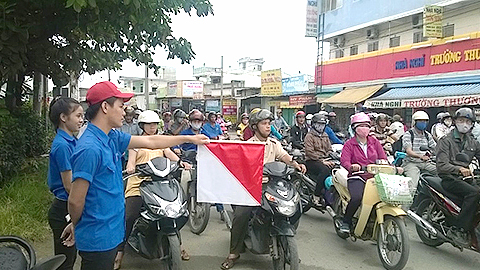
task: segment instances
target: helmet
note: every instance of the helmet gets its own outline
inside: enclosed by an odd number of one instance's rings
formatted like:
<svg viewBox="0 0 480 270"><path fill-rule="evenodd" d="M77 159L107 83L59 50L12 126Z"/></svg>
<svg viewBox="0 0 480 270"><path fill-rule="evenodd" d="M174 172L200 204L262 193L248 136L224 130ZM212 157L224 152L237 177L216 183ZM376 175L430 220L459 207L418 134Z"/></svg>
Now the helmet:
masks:
<svg viewBox="0 0 480 270"><path fill-rule="evenodd" d="M463 107L463 108L458 109L455 113L454 119L456 119L461 117L466 118L472 121L473 122L475 122L476 118L474 113L473 113L472 109L471 109L467 107Z"/></svg>
<svg viewBox="0 0 480 270"><path fill-rule="evenodd" d="M331 117L336 117L336 113L332 111L333 112L329 112L328 116Z"/></svg>
<svg viewBox="0 0 480 270"><path fill-rule="evenodd" d="M259 122L267 119L274 120L273 114L268 110L264 109L253 109L249 117L249 122L251 126L258 124Z"/></svg>
<svg viewBox="0 0 480 270"><path fill-rule="evenodd" d="M312 119L310 120L312 120L312 124L315 123L326 124L327 122L326 116L322 114L318 113L314 114L316 115L313 115Z"/></svg>
<svg viewBox="0 0 480 270"><path fill-rule="evenodd" d="M444 120L446 118L450 118L451 116L449 112L445 112L443 115L441 120Z"/></svg>
<svg viewBox="0 0 480 270"><path fill-rule="evenodd" d="M197 109L192 109L194 110L190 111L189 116L189 120L191 121L193 120L204 121L204 117L205 118L202 112L201 112Z"/></svg>
<svg viewBox="0 0 480 270"><path fill-rule="evenodd" d="M170 113L172 112L167 112L169 111L165 112L161 115L164 117L173 115Z"/></svg>
<svg viewBox="0 0 480 270"><path fill-rule="evenodd" d="M138 118L138 123L159 123L160 121L160 119L157 113L151 110L146 110L141 113Z"/></svg>
<svg viewBox="0 0 480 270"><path fill-rule="evenodd" d="M295 118L297 118L301 116L304 116L305 118L305 114L306 115L304 111L299 111L295 114Z"/></svg>
<svg viewBox="0 0 480 270"><path fill-rule="evenodd" d="M351 116L351 122L352 128L354 128L359 124L363 123L367 123L370 124L370 117L366 114L363 112L359 112L361 113L357 113Z"/></svg>
<svg viewBox="0 0 480 270"><path fill-rule="evenodd" d="M386 114L382 113L378 114L375 120L376 122L377 123L382 120L388 120L388 116Z"/></svg>
<svg viewBox="0 0 480 270"><path fill-rule="evenodd" d="M241 115L241 119L247 118L248 120L249 117L247 113L244 113Z"/></svg>
<svg viewBox="0 0 480 270"><path fill-rule="evenodd" d="M132 107L129 106L125 108L125 111L126 115L134 115L135 111L136 110Z"/></svg>
<svg viewBox="0 0 480 270"><path fill-rule="evenodd" d="M443 119L445 113L443 112L439 112L436 116L437 120L439 121Z"/></svg>
<svg viewBox="0 0 480 270"><path fill-rule="evenodd" d="M424 111L419 111L415 112L412 116L412 120L415 121L420 120L424 120L428 121L429 119L429 115Z"/></svg>
<svg viewBox="0 0 480 270"><path fill-rule="evenodd" d="M318 113L325 116L328 116L328 112L324 111L319 111Z"/></svg>
<svg viewBox="0 0 480 270"><path fill-rule="evenodd" d="M396 122L397 120L398 122L401 121L401 116L397 114L396 114L392 117L392 121Z"/></svg>
<svg viewBox="0 0 480 270"><path fill-rule="evenodd" d="M313 118L313 114L307 114L306 116L306 120L311 120Z"/></svg>
<svg viewBox="0 0 480 270"><path fill-rule="evenodd" d="M175 119L182 118L186 118L187 115L186 114L183 110L179 109L177 109L173 112L173 116Z"/></svg>
<svg viewBox="0 0 480 270"><path fill-rule="evenodd" d="M209 112L207 117L208 117L209 120L211 116L213 116L217 117L217 113L213 111L211 111Z"/></svg>

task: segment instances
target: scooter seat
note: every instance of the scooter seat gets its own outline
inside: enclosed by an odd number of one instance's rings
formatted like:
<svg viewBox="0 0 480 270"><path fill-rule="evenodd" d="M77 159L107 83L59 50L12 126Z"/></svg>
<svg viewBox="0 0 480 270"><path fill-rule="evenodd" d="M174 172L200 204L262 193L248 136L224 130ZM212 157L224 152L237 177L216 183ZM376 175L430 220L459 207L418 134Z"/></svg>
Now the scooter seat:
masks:
<svg viewBox="0 0 480 270"><path fill-rule="evenodd" d="M448 198L454 202L459 206L461 206L462 199L459 197L447 191L443 188L441 184L442 180L440 177L436 176L424 176L424 178L430 186L431 186L437 191L441 193Z"/></svg>

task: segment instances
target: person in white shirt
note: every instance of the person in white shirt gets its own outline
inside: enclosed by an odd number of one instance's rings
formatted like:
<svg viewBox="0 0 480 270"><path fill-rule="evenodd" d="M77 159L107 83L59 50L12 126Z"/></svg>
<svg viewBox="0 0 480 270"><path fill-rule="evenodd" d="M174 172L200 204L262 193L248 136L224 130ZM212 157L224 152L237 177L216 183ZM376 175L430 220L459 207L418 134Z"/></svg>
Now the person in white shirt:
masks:
<svg viewBox="0 0 480 270"><path fill-rule="evenodd" d="M402 122L402 117L399 115L397 114L392 117L392 119L393 123L389 127L391 131L393 131L395 136L398 138L400 138L405 132L404 125Z"/></svg>

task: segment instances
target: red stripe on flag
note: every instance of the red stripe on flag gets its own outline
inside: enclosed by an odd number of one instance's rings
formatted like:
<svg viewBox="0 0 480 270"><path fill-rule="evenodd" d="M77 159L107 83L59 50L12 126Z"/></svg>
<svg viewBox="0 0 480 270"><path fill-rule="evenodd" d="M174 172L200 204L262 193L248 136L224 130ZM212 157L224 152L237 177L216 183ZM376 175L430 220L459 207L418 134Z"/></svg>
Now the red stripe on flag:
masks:
<svg viewBox="0 0 480 270"><path fill-rule="evenodd" d="M264 152L265 145L261 144L224 143L218 142L212 142L209 144L205 145L222 163L257 201L261 204L262 188L262 184Z"/></svg>

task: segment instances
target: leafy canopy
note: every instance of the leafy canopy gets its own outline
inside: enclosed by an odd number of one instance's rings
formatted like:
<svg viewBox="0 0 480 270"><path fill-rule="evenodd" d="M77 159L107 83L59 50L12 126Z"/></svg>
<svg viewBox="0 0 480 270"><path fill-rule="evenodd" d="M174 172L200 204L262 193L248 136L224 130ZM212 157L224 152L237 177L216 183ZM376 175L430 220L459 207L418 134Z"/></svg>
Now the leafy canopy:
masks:
<svg viewBox="0 0 480 270"><path fill-rule="evenodd" d="M35 71L51 77L56 85L65 85L71 72L87 72L91 74L106 69L121 69L120 62L131 58L137 65L148 64L150 68L159 69L152 61L152 56L156 47L164 48L168 53L168 59L180 58L182 63L189 63L195 54L190 43L185 38L173 36L171 28L171 16L184 11L190 14L194 12L201 17L214 12L209 0L0 0L0 85L16 76L29 75Z"/></svg>

